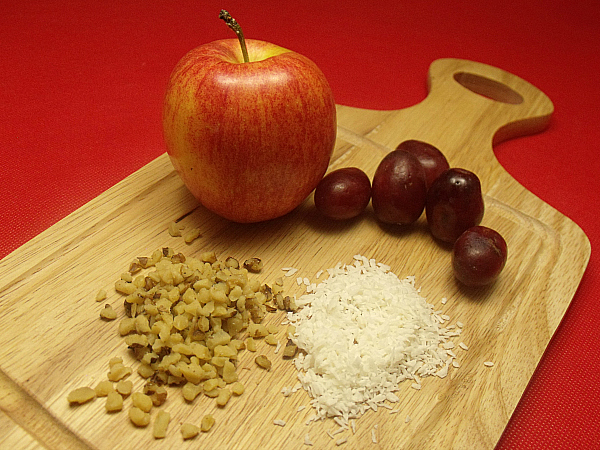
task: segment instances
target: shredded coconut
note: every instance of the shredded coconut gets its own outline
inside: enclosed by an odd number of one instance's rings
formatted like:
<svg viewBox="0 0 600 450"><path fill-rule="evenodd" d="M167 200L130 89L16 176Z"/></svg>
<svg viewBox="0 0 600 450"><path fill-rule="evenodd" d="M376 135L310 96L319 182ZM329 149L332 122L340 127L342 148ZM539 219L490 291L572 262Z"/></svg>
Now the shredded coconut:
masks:
<svg viewBox="0 0 600 450"><path fill-rule="evenodd" d="M306 420L305 425L309 425L314 421L318 419L318 416L315 414L310 417L310 418Z"/></svg>
<svg viewBox="0 0 600 450"><path fill-rule="evenodd" d="M377 434L378 424L374 425L374 429L371 430L371 438L373 443L377 443Z"/></svg>
<svg viewBox="0 0 600 450"><path fill-rule="evenodd" d="M313 442L310 439L310 437L308 433L306 433L304 437L304 445L311 446L313 446Z"/></svg>
<svg viewBox="0 0 600 450"><path fill-rule="evenodd" d="M348 439L347 437L345 437L338 439L336 442L336 446L339 446L346 443Z"/></svg>
<svg viewBox="0 0 600 450"><path fill-rule="evenodd" d="M293 276L298 270L298 269L291 267L286 267L281 269L285 272L284 276L289 277Z"/></svg>
<svg viewBox="0 0 600 450"><path fill-rule="evenodd" d="M288 321L297 328L292 340L303 352L294 360L302 386L313 399L311 403L316 411L316 420L332 416L338 424L347 426L349 419L357 418L369 409L375 409L386 401L399 401L393 392L398 391L398 383L412 379L414 388L421 389L421 376L445 376L453 360L444 347L451 337L460 335L461 328L442 328L438 325L451 318L432 308L415 287L415 277L400 280L387 266L357 254L352 265L340 264L327 271L330 277L296 300L300 311L288 313ZM302 279L303 284L310 286L306 279Z"/></svg>

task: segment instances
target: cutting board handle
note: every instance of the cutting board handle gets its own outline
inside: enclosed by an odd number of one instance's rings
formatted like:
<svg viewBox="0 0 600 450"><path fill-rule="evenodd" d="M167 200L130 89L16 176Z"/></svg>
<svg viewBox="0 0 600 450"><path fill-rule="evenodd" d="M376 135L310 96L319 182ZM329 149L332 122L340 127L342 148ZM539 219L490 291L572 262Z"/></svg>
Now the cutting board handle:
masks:
<svg viewBox="0 0 600 450"><path fill-rule="evenodd" d="M448 58L435 60L430 66L428 75L429 99L434 99L437 107L447 102L451 102L457 110L479 111L481 115L472 119L478 127L494 132L493 144L512 138L541 131L548 126L553 110L553 104L546 94L528 82L515 75L498 68L482 63L466 60ZM459 117L463 128L465 116Z"/></svg>

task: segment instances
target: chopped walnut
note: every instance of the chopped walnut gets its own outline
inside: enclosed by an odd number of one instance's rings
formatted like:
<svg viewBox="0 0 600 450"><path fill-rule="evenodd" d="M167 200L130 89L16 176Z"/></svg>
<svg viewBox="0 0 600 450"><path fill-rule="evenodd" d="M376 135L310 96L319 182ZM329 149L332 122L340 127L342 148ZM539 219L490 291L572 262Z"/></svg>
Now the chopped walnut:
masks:
<svg viewBox="0 0 600 450"><path fill-rule="evenodd" d="M100 397L106 397L109 393L114 391L113 383L107 380L103 380L98 383L94 390L95 390L97 396Z"/></svg>
<svg viewBox="0 0 600 450"><path fill-rule="evenodd" d="M167 390L162 386L150 382L146 384L143 388L143 393L150 397L154 406L160 406L166 401L167 397Z"/></svg>
<svg viewBox="0 0 600 450"><path fill-rule="evenodd" d="M181 426L180 430L182 434L183 439L186 440L191 439L195 437L199 434L200 430L200 428L192 424L186 423L185 423Z"/></svg>
<svg viewBox="0 0 600 450"><path fill-rule="evenodd" d="M184 236L184 242L187 244L191 244L193 241L202 236L200 230L201 229L195 228L186 233Z"/></svg>
<svg viewBox="0 0 600 450"><path fill-rule="evenodd" d="M252 273L258 273L262 270L263 266L263 265L262 261L258 258L254 257L248 259L244 262L243 267Z"/></svg>
<svg viewBox="0 0 600 450"><path fill-rule="evenodd" d="M243 384L241 382L237 381L231 385L231 390L233 395L237 395L238 396L243 394L245 390L245 388Z"/></svg>
<svg viewBox="0 0 600 450"><path fill-rule="evenodd" d="M286 296L283 299L283 309L287 311L295 311L297 310L297 306L294 299L292 297Z"/></svg>
<svg viewBox="0 0 600 450"><path fill-rule="evenodd" d="M152 399L147 395L143 393L139 392L135 392L131 395L132 401L133 406L137 407L143 411L148 413L152 409L153 405Z"/></svg>
<svg viewBox="0 0 600 450"><path fill-rule="evenodd" d="M183 225L173 221L169 225L168 229L168 233L173 237L181 237L182 235L182 230L186 227Z"/></svg>
<svg viewBox="0 0 600 450"><path fill-rule="evenodd" d="M220 389L217 397L216 400L217 405L221 407L225 406L228 402L231 397L232 394L230 390L226 388L222 389Z"/></svg>
<svg viewBox="0 0 600 450"><path fill-rule="evenodd" d="M155 419L153 427L153 435L155 439L161 439L165 437L168 426L170 419L170 415L168 412L160 410Z"/></svg>
<svg viewBox="0 0 600 450"><path fill-rule="evenodd" d="M69 393L67 399L70 404L82 404L92 400L96 398L96 394L95 390L89 387L82 387L74 390Z"/></svg>
<svg viewBox="0 0 600 450"><path fill-rule="evenodd" d="M144 268L144 269L149 267L151 259L147 257L138 257L137 260L140 267Z"/></svg>
<svg viewBox="0 0 600 450"><path fill-rule="evenodd" d="M114 310L110 304L106 304L104 308L100 313L100 317L105 320L110 321L115 320L117 316L117 314Z"/></svg>
<svg viewBox="0 0 600 450"><path fill-rule="evenodd" d="M97 294L95 300L98 302L100 302L106 299L107 297L107 295L106 290L102 289L100 289Z"/></svg>
<svg viewBox="0 0 600 450"><path fill-rule="evenodd" d="M266 370L270 370L271 366L271 361L264 355L260 355L255 358L255 360L256 364L260 367L265 369Z"/></svg>
<svg viewBox="0 0 600 450"><path fill-rule="evenodd" d="M134 274L137 273L141 271L143 267L140 264L138 260L134 260L136 261L131 262L130 266L128 271L129 271L130 274Z"/></svg>
<svg viewBox="0 0 600 450"><path fill-rule="evenodd" d="M215 422L215 420L212 415L208 414L203 417L201 422L201 426L200 428L202 432L207 432L211 429Z"/></svg>
<svg viewBox="0 0 600 450"><path fill-rule="evenodd" d="M108 393L106 400L105 407L106 411L110 413L111 412L117 412L122 410L123 406L123 397L117 392L113 391L113 392Z"/></svg>
<svg viewBox="0 0 600 450"><path fill-rule="evenodd" d="M132 406L129 410L129 418L133 424L139 427L145 427L149 424L150 420L150 414L146 412L135 406Z"/></svg>
<svg viewBox="0 0 600 450"><path fill-rule="evenodd" d="M283 358L286 359L290 359L294 358L297 352L297 345L290 339L289 338L284 349L283 354Z"/></svg>
<svg viewBox="0 0 600 450"><path fill-rule="evenodd" d="M225 266L229 268L238 269L239 269L239 264L238 260L230 256L225 261Z"/></svg>
<svg viewBox="0 0 600 450"><path fill-rule="evenodd" d="M200 256L201 261L206 262L211 264L216 263L217 259L215 252L211 251L207 252L203 252Z"/></svg>
<svg viewBox="0 0 600 450"><path fill-rule="evenodd" d="M132 381L128 380L122 380L118 382L117 381L115 388L116 392L117 392L123 397L128 397L131 393L133 388L133 384Z"/></svg>
<svg viewBox="0 0 600 450"><path fill-rule="evenodd" d="M198 257L187 257L168 246L154 251L150 257L137 257L115 284L115 290L123 296L124 317L119 321L119 332L134 357L140 362L136 372L146 381L142 392L133 392L133 382L126 379L134 370L124 365L122 357L110 359L108 377L94 389L83 388L69 394L69 403L83 403L99 396L107 397L105 407L108 412L123 410L123 398L131 396L128 414L132 424L145 428L151 421L150 409L163 405L167 399L167 386L180 386L184 400L192 402L201 394L215 399L218 406L224 407L233 395L243 395L244 385L237 380L238 353L243 350L257 351L255 339L264 338L268 344L280 347L276 335L280 327L260 323L268 312L281 308L291 301L282 296L282 280L276 281L273 288L250 277L250 273L259 273L264 266L259 258L249 258L242 264L232 256L220 261L213 251L202 252ZM193 438L200 431L208 431L214 425L214 418L207 414L199 427L186 423L180 428L184 439ZM161 411L154 416L153 436L158 439L165 436L170 418L168 413ZM104 320L114 320L118 313L107 303L101 315ZM272 363L264 354L254 358L258 366L269 371ZM238 339L237 335L246 330L249 337L245 340ZM106 299L106 291L97 293L97 299Z"/></svg>
<svg viewBox="0 0 600 450"><path fill-rule="evenodd" d="M276 336L274 334L270 334L265 337L265 342L269 345L275 346L278 344L278 340Z"/></svg>

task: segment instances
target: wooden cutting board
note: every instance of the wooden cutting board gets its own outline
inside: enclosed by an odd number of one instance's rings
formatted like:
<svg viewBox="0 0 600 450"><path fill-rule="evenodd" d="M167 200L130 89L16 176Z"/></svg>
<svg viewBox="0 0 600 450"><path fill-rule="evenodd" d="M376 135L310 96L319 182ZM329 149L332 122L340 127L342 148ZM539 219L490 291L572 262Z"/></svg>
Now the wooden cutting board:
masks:
<svg viewBox="0 0 600 450"><path fill-rule="evenodd" d="M452 166L466 168L479 174L485 195L486 210L483 224L499 230L509 244L509 260L500 280L490 288L465 290L455 283L451 271L449 249L437 244L428 233L424 217L414 226L407 228L378 225L370 209L358 219L343 223L329 223L315 212L311 198L288 216L262 224L240 225L227 222L204 209L187 191L164 154L6 257L0 264L0 403L4 445L33 449L37 441L51 448L212 448L235 449L305 448L304 437L308 432L315 448L335 448L337 439L348 437L345 447L383 449L494 448L501 434L577 288L590 256L590 242L577 225L526 190L502 168L493 155L493 143L545 129L554 106L542 92L520 78L488 65L453 59L435 60L429 71L430 94L422 103L399 111L374 111L338 106L338 138L330 169L356 165L372 176L382 156L405 139L420 139L434 144L446 154ZM135 429L124 412L111 415L104 413L104 398L78 407L69 407L66 397L70 390L105 379L110 357L122 356L127 364L135 364L117 331L117 322L101 322L95 296L100 287L109 290L108 302L123 316L122 299L111 287L133 259L168 245L189 256L213 249L220 257L260 257L266 265L259 278L267 283L282 275L282 267L298 267L298 274L284 279L287 294L302 295L296 275L318 281L314 274L339 262L350 263L356 253L387 263L400 278L413 274L428 302L465 326L460 340L469 346L468 351L456 349L460 365L445 378L424 378L421 391L402 385L395 415L383 407L356 420L356 430L329 436L338 427L330 420L304 425L313 412L303 389L286 398L279 391L296 384L296 369L262 341L258 347L274 362L270 373L256 368L248 351L240 359L240 379L247 385L246 393L220 410L208 397L198 397L192 405L186 404L175 387L163 407L173 416L166 439L155 442L150 429ZM183 443L179 430L182 421L196 423L209 412L217 419L213 430ZM168 224L173 220L201 230L203 236L189 245L167 233ZM283 316L279 313L267 316L267 323L279 323ZM134 373L131 378L139 389L143 381ZM284 427L272 424L277 418L286 422Z"/></svg>

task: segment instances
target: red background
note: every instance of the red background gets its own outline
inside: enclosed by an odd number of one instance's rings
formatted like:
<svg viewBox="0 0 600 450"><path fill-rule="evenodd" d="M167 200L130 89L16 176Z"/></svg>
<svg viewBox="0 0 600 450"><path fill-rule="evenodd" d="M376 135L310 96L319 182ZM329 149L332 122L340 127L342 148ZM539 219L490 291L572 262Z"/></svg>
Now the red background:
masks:
<svg viewBox="0 0 600 450"><path fill-rule="evenodd" d="M419 102L426 96L426 75L429 64L437 58L454 57L483 62L516 74L543 90L556 105L551 127L540 134L502 143L495 150L500 163L524 186L579 224L591 240L592 254L587 271L571 305L497 447L503 449L600 448L600 390L599 313L600 268L595 250L600 243L600 228L596 210L600 200L600 159L597 155L599 139L600 3L596 0L573 2L550 0L506 0L502 2L458 0L369 1L235 1L115 0L96 2L78 0L4 1L0 18L0 209L1 220L0 257L4 256L164 152L160 120L163 92L171 70L184 53L201 43L234 35L217 17L219 9L227 8L242 25L247 37L270 41L304 54L316 62L330 81L337 103L375 109L400 109Z"/></svg>

